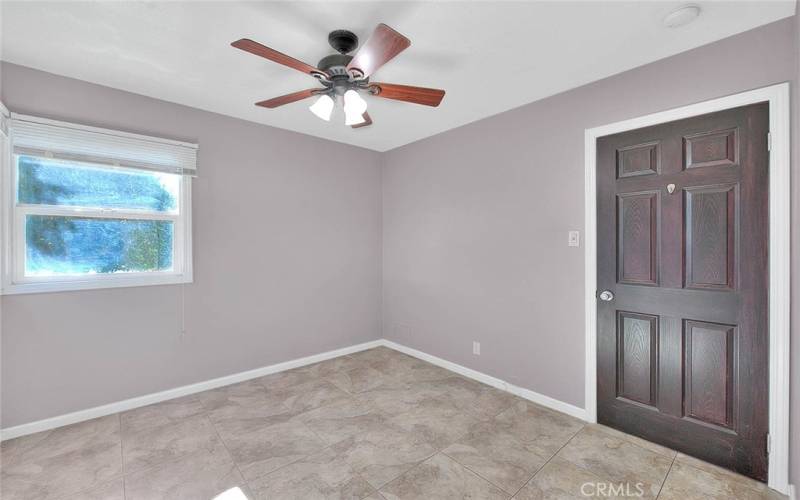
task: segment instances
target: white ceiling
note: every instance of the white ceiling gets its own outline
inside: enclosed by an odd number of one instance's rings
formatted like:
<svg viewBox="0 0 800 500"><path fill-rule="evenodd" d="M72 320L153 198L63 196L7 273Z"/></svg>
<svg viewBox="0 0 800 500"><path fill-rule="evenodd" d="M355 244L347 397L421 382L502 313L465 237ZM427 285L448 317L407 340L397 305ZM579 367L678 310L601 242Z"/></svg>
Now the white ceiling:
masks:
<svg viewBox="0 0 800 500"><path fill-rule="evenodd" d="M796 0L763 1L700 1L704 13L692 24L678 29L663 28L661 19L682 2L356 2L350 3L320 2L2 2L2 60L190 106L371 149L385 151L542 98L680 52L792 15ZM355 130L344 126L342 115L326 124L307 111L310 99L272 110L253 106L253 102L317 85L311 77L228 46L232 41L246 36L313 65L332 50L327 43L327 32L338 28L351 29L364 41L380 21L409 36L413 45L375 73L373 80L446 89L447 93L439 109L366 96L375 125Z"/></svg>

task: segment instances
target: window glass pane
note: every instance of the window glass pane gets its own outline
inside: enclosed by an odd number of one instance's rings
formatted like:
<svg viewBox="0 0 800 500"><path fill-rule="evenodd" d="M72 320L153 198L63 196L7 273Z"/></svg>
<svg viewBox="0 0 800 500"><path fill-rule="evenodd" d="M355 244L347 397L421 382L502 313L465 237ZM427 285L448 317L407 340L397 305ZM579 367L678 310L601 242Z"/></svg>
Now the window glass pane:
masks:
<svg viewBox="0 0 800 500"><path fill-rule="evenodd" d="M88 166L29 156L17 155L18 202L28 204L41 204L148 210L163 212L176 212L181 175L174 174Z"/></svg>
<svg viewBox="0 0 800 500"><path fill-rule="evenodd" d="M48 276L135 272L164 271L172 269L173 221L133 220L33 215L27 215L25 228L26 246L25 276Z"/></svg>

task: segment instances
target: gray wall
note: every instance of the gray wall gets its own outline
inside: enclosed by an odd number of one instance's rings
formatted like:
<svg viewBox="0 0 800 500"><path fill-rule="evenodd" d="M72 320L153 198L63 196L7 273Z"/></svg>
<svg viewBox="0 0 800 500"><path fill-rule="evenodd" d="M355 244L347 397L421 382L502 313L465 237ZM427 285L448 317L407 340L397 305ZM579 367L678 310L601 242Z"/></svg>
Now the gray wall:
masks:
<svg viewBox="0 0 800 500"><path fill-rule="evenodd" d="M193 197L195 282L185 286L186 336L180 338L181 286L163 286L2 297L2 427L12 426L371 340L380 336L380 174L378 153L231 118L8 64L2 64L2 101L13 111L199 143L199 178L194 180Z"/></svg>
<svg viewBox="0 0 800 500"><path fill-rule="evenodd" d="M567 248L567 230L583 230L584 160L584 129L796 78L796 19L787 19L548 98L389 152L383 156L383 255L384 337L501 378L550 397L584 407L584 275L583 248ZM793 413L794 481L800 483L798 460L800 410ZM796 370L792 399L797 410L800 393ZM478 358L472 354L472 340L481 341L482 353ZM794 321L800 321L799 292L795 293ZM794 361L797 365L799 337L795 331ZM797 292L800 273L795 271L794 288ZM795 175L795 200L800 193Z"/></svg>

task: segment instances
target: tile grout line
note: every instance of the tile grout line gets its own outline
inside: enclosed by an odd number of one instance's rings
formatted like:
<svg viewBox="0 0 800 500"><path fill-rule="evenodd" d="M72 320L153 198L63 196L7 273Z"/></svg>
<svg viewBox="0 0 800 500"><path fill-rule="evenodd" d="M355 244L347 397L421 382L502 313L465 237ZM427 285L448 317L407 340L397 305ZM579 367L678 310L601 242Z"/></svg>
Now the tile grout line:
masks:
<svg viewBox="0 0 800 500"><path fill-rule="evenodd" d="M417 462L413 466L406 470L398 474L385 482L379 487L372 486L378 494L383 498L385 498L380 491L380 489L386 486L400 477L408 473L422 464L440 452L437 448L431 446L434 450L434 452ZM383 411L379 409L375 409L380 413L381 413L389 419L391 419L392 415ZM407 412L405 412L398 414L401 415ZM387 422L385 425L389 425ZM368 482L371 486L373 485Z"/></svg>
<svg viewBox="0 0 800 500"><path fill-rule="evenodd" d="M566 458L561 458L564 460L586 472L596 477L601 480L605 481L614 482L612 479L604 478L599 475L591 470L580 464L578 464ZM575 433L565 445L560 448L556 454L568 444L582 431L588 427L588 425L584 425L579 431ZM555 454L548 462L555 457Z"/></svg>
<svg viewBox="0 0 800 500"><path fill-rule="evenodd" d="M300 421L300 423L310 430L325 446L316 452L301 457L289 463L283 465L269 472L258 476L251 480L244 479L246 482L260 479L299 462L313 454L324 452L325 450L332 449L339 441L329 444L304 422ZM362 477L360 473L354 471L353 475L360 478L377 492L378 490Z"/></svg>
<svg viewBox="0 0 800 500"><path fill-rule="evenodd" d="M444 451L451 446L458 443L462 439L471 433L471 429L477 426L488 422L495 419L497 415L498 415L504 412L509 408L505 408L496 415L486 420L481 420L466 412L459 409L458 412L476 420L476 422L469 426L469 430L460 435L449 444L437 450L437 453L440 453L447 457L497 488L505 493L509 493L506 490L472 469ZM512 494L509 499L513 497ZM518 439L515 436L514 439Z"/></svg>
<svg viewBox="0 0 800 500"><path fill-rule="evenodd" d="M289 463L283 465L273 470L263 474L257 476L250 480L246 479L244 480L247 482L259 480L276 472L293 465L307 458L316 453L320 453L331 448L334 445L327 445L322 448L316 452L311 454L305 455Z"/></svg>
<svg viewBox="0 0 800 500"><path fill-rule="evenodd" d="M435 452L416 463L411 467L395 476L390 479L382 484L379 488L375 488L380 494L380 489L385 487L399 478L409 473L423 464L441 452L435 450Z"/></svg>
<svg viewBox="0 0 800 500"><path fill-rule="evenodd" d="M125 467L124 452L123 430L122 421L122 412L118 412L119 427L120 447L120 454L122 475L123 499L124 500L126 499L126 487L125 489L126 477Z"/></svg>
<svg viewBox="0 0 800 500"><path fill-rule="evenodd" d="M501 491L504 493L509 495L509 499L513 498L513 494L509 494L508 491L493 482L482 475L456 459L448 454L444 451L440 451L439 453L452 460L459 465L463 467L469 471Z"/></svg>
<svg viewBox="0 0 800 500"><path fill-rule="evenodd" d="M252 489L249 482L245 477L241 470L237 461L225 442L221 436L214 422L211 418L209 413L207 411L205 416L211 425L214 430L214 432L221 444L228 454L230 459L243 481L247 484L248 490ZM205 408L201 400L200 402L201 406Z"/></svg>
<svg viewBox="0 0 800 500"><path fill-rule="evenodd" d="M528 484L535 478L538 473L542 470L557 456L559 452L569 444L587 425L584 424L560 447L559 447L535 473L512 495L512 499Z"/></svg>
<svg viewBox="0 0 800 500"><path fill-rule="evenodd" d="M677 453L676 453L672 460L672 461L668 470L663 479L660 487L655 499L656 500L659 498L663 490L663 488L666 483L666 481L670 474L677 458Z"/></svg>

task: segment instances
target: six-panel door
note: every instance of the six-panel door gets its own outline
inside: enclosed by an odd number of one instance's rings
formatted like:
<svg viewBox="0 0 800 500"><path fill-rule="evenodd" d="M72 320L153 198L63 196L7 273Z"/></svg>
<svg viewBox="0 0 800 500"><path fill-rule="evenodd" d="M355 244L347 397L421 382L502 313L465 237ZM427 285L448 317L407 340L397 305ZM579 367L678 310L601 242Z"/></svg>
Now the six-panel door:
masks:
<svg viewBox="0 0 800 500"><path fill-rule="evenodd" d="M598 421L764 481L767 471L766 447L768 395L767 243L768 239L768 105L764 103L725 111L605 137L598 140L598 292L608 290L614 294L614 300L598 302Z"/></svg>

